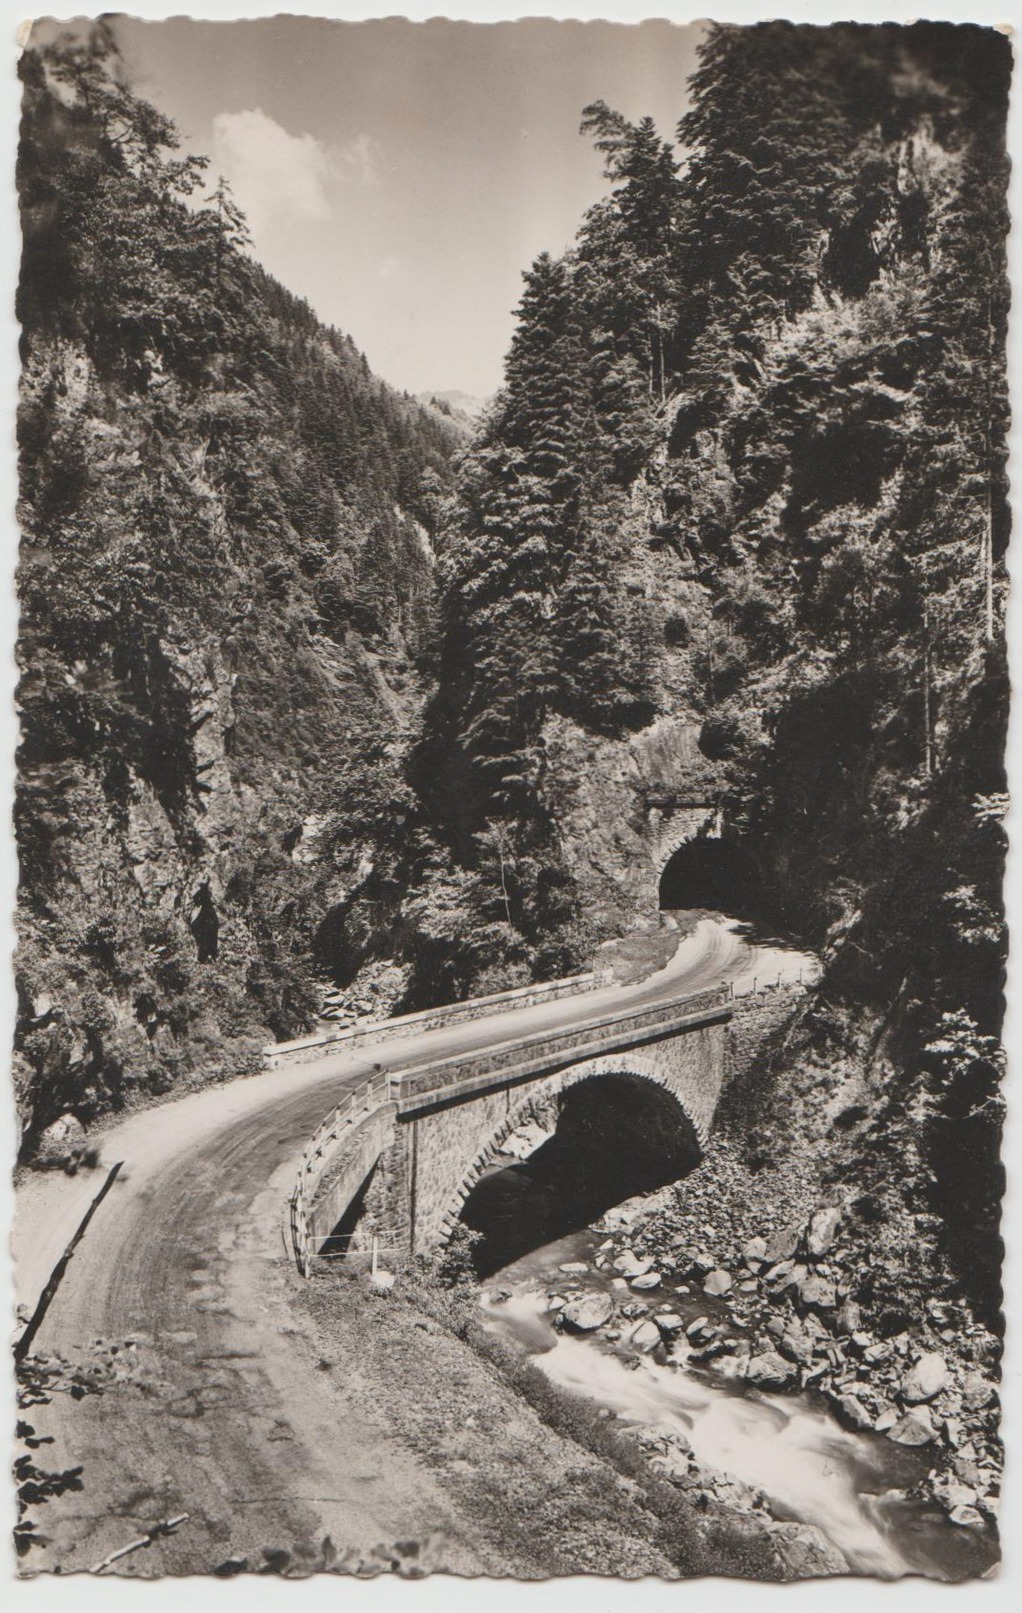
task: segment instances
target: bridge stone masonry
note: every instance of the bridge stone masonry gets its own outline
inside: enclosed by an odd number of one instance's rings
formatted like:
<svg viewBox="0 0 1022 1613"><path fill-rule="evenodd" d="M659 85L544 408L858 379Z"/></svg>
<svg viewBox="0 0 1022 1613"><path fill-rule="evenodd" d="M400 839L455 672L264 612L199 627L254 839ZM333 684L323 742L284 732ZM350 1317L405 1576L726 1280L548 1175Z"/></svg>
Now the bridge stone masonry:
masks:
<svg viewBox="0 0 1022 1613"><path fill-rule="evenodd" d="M653 1006L582 1018L567 1028L524 1035L491 1047L376 1076L327 1116L302 1156L291 1204L291 1231L297 1265L306 1276L322 1249L364 1248L376 1236L388 1265L397 1265L442 1245L460 1218L465 1201L508 1137L526 1118L542 1113L549 1128L584 1100L599 1125L601 1102L619 1134L621 1091L635 1093L636 1108L655 1113L657 1133L688 1137L689 1160L706 1151L724 1079L738 1077L760 1054L765 1041L792 1016L805 989L796 985L757 992L735 1001L727 985L684 995Z"/></svg>

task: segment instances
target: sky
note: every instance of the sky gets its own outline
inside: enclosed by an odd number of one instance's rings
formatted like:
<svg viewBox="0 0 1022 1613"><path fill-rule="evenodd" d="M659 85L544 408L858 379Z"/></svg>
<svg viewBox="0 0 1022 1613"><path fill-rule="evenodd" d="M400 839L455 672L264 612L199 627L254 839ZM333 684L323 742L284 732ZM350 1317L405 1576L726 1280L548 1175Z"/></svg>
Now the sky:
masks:
<svg viewBox="0 0 1022 1613"><path fill-rule="evenodd" d="M578 131L582 108L600 98L632 120L649 113L669 139L683 110L700 29L655 22L635 26L543 20L498 24L393 19L360 23L284 17L253 21L203 22L180 17L159 23L121 17L114 25L134 89L176 121L187 149L210 157L212 181L222 172L248 218L254 253L270 272L309 302L322 319L352 336L377 374L408 392L459 390L484 398L498 388L524 270L543 249L559 255L570 243L586 208L606 192L599 155Z"/></svg>

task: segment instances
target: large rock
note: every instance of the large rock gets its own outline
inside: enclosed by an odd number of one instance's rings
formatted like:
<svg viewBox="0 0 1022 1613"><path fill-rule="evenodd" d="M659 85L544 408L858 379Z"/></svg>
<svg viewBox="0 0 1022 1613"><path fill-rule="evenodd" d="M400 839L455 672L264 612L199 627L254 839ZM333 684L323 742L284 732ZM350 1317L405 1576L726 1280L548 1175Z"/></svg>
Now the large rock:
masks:
<svg viewBox="0 0 1022 1613"><path fill-rule="evenodd" d="M949 1384L950 1376L944 1356L938 1351L924 1353L901 1381L901 1397L907 1405L915 1405L932 1400Z"/></svg>
<svg viewBox="0 0 1022 1613"><path fill-rule="evenodd" d="M749 1358L746 1373L746 1381L754 1387L764 1389L785 1388L795 1380L795 1373L791 1364L775 1351L767 1351Z"/></svg>
<svg viewBox="0 0 1022 1613"><path fill-rule="evenodd" d="M994 1394L994 1386L980 1373L974 1371L968 1373L964 1380L962 1394L962 1404L968 1411L975 1411L983 1408L990 1402Z"/></svg>
<svg viewBox="0 0 1022 1613"><path fill-rule="evenodd" d="M800 1229L796 1227L783 1229L773 1234L768 1241L764 1257L766 1263L771 1265L792 1259L796 1253L800 1239Z"/></svg>
<svg viewBox="0 0 1022 1613"><path fill-rule="evenodd" d="M767 1248L767 1241L761 1237L756 1236L746 1242L742 1250L742 1257L749 1270L756 1271L762 1267L766 1258Z"/></svg>
<svg viewBox="0 0 1022 1613"><path fill-rule="evenodd" d="M566 1328L576 1332L591 1332L605 1324L610 1318L613 1312L613 1303L608 1294L595 1293L585 1295L566 1304L561 1312L561 1319Z"/></svg>
<svg viewBox="0 0 1022 1613"><path fill-rule="evenodd" d="M845 1426L855 1431L872 1430L873 1420L863 1404L854 1393L847 1392L841 1395L835 1404L840 1419Z"/></svg>
<svg viewBox="0 0 1022 1613"><path fill-rule="evenodd" d="M911 1446L920 1446L931 1442L935 1437L935 1431L928 1412L924 1406L918 1406L909 1411L891 1427L889 1437L898 1443Z"/></svg>
<svg viewBox="0 0 1022 1613"><path fill-rule="evenodd" d="M48 1127L41 1135L38 1148L38 1159L45 1164L59 1164L76 1157L84 1150L86 1134L81 1122L72 1114L66 1113Z"/></svg>
<svg viewBox="0 0 1022 1613"><path fill-rule="evenodd" d="M796 1320L793 1320L781 1329L778 1336L778 1350L789 1359L803 1365L811 1365L813 1360L813 1341Z"/></svg>
<svg viewBox="0 0 1022 1613"><path fill-rule="evenodd" d="M976 1508L966 1505L961 1505L954 1508L949 1515L952 1522L958 1526L979 1529L984 1528L984 1520Z"/></svg>
<svg viewBox="0 0 1022 1613"><path fill-rule="evenodd" d="M685 1262L685 1274L696 1277L703 1277L715 1268L716 1263L712 1256L704 1251L699 1251Z"/></svg>
<svg viewBox="0 0 1022 1613"><path fill-rule="evenodd" d="M653 1320L665 1338L672 1338L681 1333L684 1328L683 1318L674 1312L663 1312L656 1315Z"/></svg>
<svg viewBox="0 0 1022 1613"><path fill-rule="evenodd" d="M803 1304L822 1309L833 1309L837 1303L837 1295L834 1283L828 1279L815 1275L808 1275L798 1283L798 1293Z"/></svg>
<svg viewBox="0 0 1022 1613"><path fill-rule="evenodd" d="M652 1260L638 1257L632 1250L626 1250L613 1261L613 1269L628 1279L645 1275L651 1270L653 1264Z"/></svg>
<svg viewBox="0 0 1022 1613"><path fill-rule="evenodd" d="M830 1575L849 1573L849 1564L841 1552L820 1529L812 1525L797 1523L770 1523L767 1528L786 1577L801 1579Z"/></svg>
<svg viewBox="0 0 1022 1613"><path fill-rule="evenodd" d="M639 1323L633 1330L630 1336L630 1342L633 1347L645 1353L654 1349L661 1343L661 1334L659 1329L653 1321L647 1319Z"/></svg>
<svg viewBox="0 0 1022 1613"><path fill-rule="evenodd" d="M791 1260L783 1260L772 1265L765 1273L763 1277L764 1282L772 1288L784 1284L796 1269L795 1262ZM806 1268L801 1268L804 1272Z"/></svg>
<svg viewBox="0 0 1022 1613"><path fill-rule="evenodd" d="M731 1274L723 1269L717 1268L707 1275L703 1284L704 1293L711 1296L722 1296L731 1290L733 1280Z"/></svg>
<svg viewBox="0 0 1022 1613"><path fill-rule="evenodd" d="M809 1221L806 1236L806 1247L810 1256L819 1259L826 1255L833 1247L841 1219L841 1209L835 1206L826 1206L815 1211Z"/></svg>
<svg viewBox="0 0 1022 1613"><path fill-rule="evenodd" d="M650 1291L660 1286L661 1278L659 1273L651 1271L632 1279L630 1285L633 1290L642 1291Z"/></svg>

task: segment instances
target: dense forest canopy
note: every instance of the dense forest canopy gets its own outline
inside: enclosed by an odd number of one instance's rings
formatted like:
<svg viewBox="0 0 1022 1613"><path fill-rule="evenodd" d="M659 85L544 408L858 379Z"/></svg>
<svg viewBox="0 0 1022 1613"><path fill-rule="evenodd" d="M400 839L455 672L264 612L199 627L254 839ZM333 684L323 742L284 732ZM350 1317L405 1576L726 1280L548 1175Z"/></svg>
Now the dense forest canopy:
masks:
<svg viewBox="0 0 1022 1613"><path fill-rule="evenodd" d="M581 131L604 156L606 188L561 259L543 253L528 270L502 388L451 479L457 436L442 417L376 382L359 353L254 264L230 193L180 153L172 126L124 85L108 37L24 54L22 495L21 1033L26 1119L36 1129L67 1105L86 1116L143 1088L246 1065L263 1035L295 1033L311 1020L318 976L344 985L375 959L394 963L405 1007L566 971L638 913L622 866L666 768L664 734L699 735L671 776L720 798L728 831L765 872L762 916L826 950L828 1002L875 1016L902 1074L884 1123L934 1203L963 1194L972 1243L957 1258L994 1271L1002 926L1005 547L1006 103L1011 49L994 30L941 24L805 26L710 27L678 130L630 121L600 100L581 110Z"/></svg>
<svg viewBox="0 0 1022 1613"><path fill-rule="evenodd" d="M996 1265L996 1133L1003 952L1002 918L1006 438L1005 116L1010 50L995 31L942 25L810 28L781 23L710 30L677 135L687 156L683 173L647 119L634 125L600 102L584 110L582 126L605 155L610 192L583 220L575 247L558 263L542 256L528 274L502 395L462 471L444 550L439 688L426 717L427 801L460 860L480 879L487 865L470 847L500 839L507 912L515 933L550 956L559 920L568 956L581 956L588 892L566 865L560 820L571 790L550 751L564 724L623 738L684 705L692 714L725 803L729 829L769 872L765 916L830 948L829 990L895 1024L908 1082L887 1122L911 1153L919 1139L935 1195L961 1195L988 1270ZM682 608L664 614L670 573L685 577ZM665 668L683 662L682 692Z"/></svg>

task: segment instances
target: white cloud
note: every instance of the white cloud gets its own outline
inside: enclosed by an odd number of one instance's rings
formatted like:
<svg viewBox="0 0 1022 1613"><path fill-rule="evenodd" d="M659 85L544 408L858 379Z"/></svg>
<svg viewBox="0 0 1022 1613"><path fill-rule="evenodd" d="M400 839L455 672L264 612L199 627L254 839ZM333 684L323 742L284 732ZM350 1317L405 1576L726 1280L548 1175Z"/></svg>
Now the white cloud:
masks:
<svg viewBox="0 0 1022 1613"><path fill-rule="evenodd" d="M367 185L375 184L378 180L380 163L383 153L379 142L371 135L361 134L345 148L334 148L331 154L333 168L345 179Z"/></svg>
<svg viewBox="0 0 1022 1613"><path fill-rule="evenodd" d="M230 181L238 204L246 215L254 237L268 224L284 225L301 220L324 221L333 215L327 187L330 180L346 185L371 186L377 182L383 151L377 139L362 133L346 146L328 146L311 134L293 135L259 108L237 112L222 112L213 119L213 167Z"/></svg>
<svg viewBox="0 0 1022 1613"><path fill-rule="evenodd" d="M219 113L214 119L214 168L226 175L257 239L265 225L307 220L325 220L332 215L324 184L333 167L327 148L311 134L292 135L259 108L235 113Z"/></svg>

